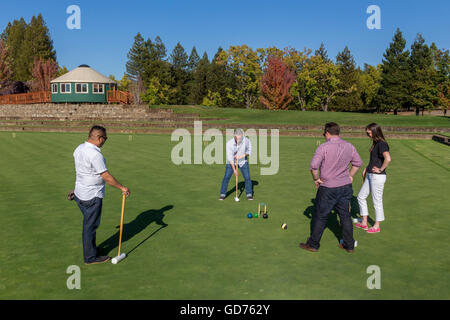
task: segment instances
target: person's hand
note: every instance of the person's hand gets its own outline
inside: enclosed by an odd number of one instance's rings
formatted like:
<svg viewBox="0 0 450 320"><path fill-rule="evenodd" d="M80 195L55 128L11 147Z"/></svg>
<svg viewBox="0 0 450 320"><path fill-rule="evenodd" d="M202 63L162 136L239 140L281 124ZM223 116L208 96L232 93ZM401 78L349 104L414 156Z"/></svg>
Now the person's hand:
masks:
<svg viewBox="0 0 450 320"><path fill-rule="evenodd" d="M362 173L362 178L365 179L366 175L366 169L365 167Z"/></svg>
<svg viewBox="0 0 450 320"><path fill-rule="evenodd" d="M378 173L378 174L382 172L381 169L375 166L372 168L372 172L374 173Z"/></svg>
<svg viewBox="0 0 450 320"><path fill-rule="evenodd" d="M235 155L234 158L235 160L239 160L239 159L238 155Z"/></svg>
<svg viewBox="0 0 450 320"><path fill-rule="evenodd" d="M316 180L314 180L314 181L316 188L319 188L320 184L324 183L323 182L320 178Z"/></svg>
<svg viewBox="0 0 450 320"><path fill-rule="evenodd" d="M123 186L121 189L122 193L127 197L129 197L131 192L130 192L129 188Z"/></svg>
<svg viewBox="0 0 450 320"><path fill-rule="evenodd" d="M236 170L235 169L234 174L237 178L238 174L238 171Z"/></svg>
<svg viewBox="0 0 450 320"><path fill-rule="evenodd" d="M70 201L74 200L75 197L74 190L73 190L69 192L67 196L67 199Z"/></svg>
<svg viewBox="0 0 450 320"><path fill-rule="evenodd" d="M350 176L351 183L353 183L353 178L354 177Z"/></svg>

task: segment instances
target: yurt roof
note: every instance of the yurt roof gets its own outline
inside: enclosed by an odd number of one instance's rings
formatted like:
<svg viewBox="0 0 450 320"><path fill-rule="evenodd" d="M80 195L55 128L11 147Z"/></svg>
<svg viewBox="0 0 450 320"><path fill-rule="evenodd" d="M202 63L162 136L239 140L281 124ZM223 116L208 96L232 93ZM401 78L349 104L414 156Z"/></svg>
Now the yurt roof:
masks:
<svg viewBox="0 0 450 320"><path fill-rule="evenodd" d="M87 65L83 64L71 71L51 81L51 83L71 82L86 83L116 83L115 81L101 74Z"/></svg>

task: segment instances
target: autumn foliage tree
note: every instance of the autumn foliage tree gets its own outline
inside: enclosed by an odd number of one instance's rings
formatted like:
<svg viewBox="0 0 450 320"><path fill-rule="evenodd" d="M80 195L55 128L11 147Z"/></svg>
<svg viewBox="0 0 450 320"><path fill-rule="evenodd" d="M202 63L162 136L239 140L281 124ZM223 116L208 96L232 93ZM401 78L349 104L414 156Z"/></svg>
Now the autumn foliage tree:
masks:
<svg viewBox="0 0 450 320"><path fill-rule="evenodd" d="M35 57L32 69L32 75L33 79L32 80L31 91L35 92L42 91L50 91L50 81L55 78L58 70L58 65L55 61L51 59L47 60L40 58Z"/></svg>
<svg viewBox="0 0 450 320"><path fill-rule="evenodd" d="M260 89L262 94L259 98L261 103L265 105L268 109L277 110L286 110L293 98L290 93L290 89L296 78L295 73L290 69L287 66L280 58L273 56L269 56L267 60L267 67L260 81Z"/></svg>

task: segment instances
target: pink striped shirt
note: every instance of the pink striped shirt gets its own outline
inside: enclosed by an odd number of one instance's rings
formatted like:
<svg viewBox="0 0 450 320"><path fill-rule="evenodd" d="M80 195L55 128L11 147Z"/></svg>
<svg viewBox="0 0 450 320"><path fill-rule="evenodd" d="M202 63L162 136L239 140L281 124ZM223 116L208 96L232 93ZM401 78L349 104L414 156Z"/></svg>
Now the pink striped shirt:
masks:
<svg viewBox="0 0 450 320"><path fill-rule="evenodd" d="M363 163L358 153L352 144L338 137L332 137L317 148L310 166L310 170L320 170L320 177L323 182L322 186L332 188L351 184L349 173L349 163L356 167L361 167Z"/></svg>

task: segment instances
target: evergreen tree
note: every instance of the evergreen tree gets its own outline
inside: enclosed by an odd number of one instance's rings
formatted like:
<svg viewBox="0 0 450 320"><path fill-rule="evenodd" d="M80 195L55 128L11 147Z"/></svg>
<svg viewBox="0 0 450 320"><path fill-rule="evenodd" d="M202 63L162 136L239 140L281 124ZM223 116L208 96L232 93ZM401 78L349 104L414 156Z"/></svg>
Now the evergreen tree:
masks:
<svg viewBox="0 0 450 320"><path fill-rule="evenodd" d="M401 30L397 29L392 41L383 56L382 65L381 84L377 96L377 100L380 110L394 110L394 114L396 114L398 109L408 106L409 100L409 81L410 75L408 63L409 58L409 54L408 50L405 50L406 40L403 38Z"/></svg>
<svg viewBox="0 0 450 320"><path fill-rule="evenodd" d="M362 110L363 106L359 90L360 75L360 71L356 68L354 59L347 46L346 46L342 52L339 52L336 58L336 63L339 68L339 72L337 77L339 81L338 89L341 93L337 94L332 101L331 107L336 110L349 111L358 111Z"/></svg>
<svg viewBox="0 0 450 320"><path fill-rule="evenodd" d="M151 55L151 50L152 44L150 39L146 41L144 39L140 33L137 33L134 39L134 42L130 50L127 55L128 60L126 63L126 73L129 78L134 81L137 81L138 77L144 78L145 67L149 60Z"/></svg>
<svg viewBox="0 0 450 320"><path fill-rule="evenodd" d="M182 70L186 70L188 66L188 56L185 51L181 44L178 42L176 46L175 46L171 55L170 56L170 61L174 69Z"/></svg>
<svg viewBox="0 0 450 320"><path fill-rule="evenodd" d="M450 57L449 50L438 49L433 42L431 48L433 55L433 63L435 71L434 81L434 85L437 90L437 96L436 107L440 107L446 115L447 110L450 106Z"/></svg>
<svg viewBox="0 0 450 320"><path fill-rule="evenodd" d="M15 77L16 75L16 80L27 81L32 78L32 69L34 62L34 57L45 61L50 60L56 63L56 53L53 46L53 42L51 39L49 30L41 14L40 13L37 17L33 16L30 23L25 29L23 41L20 47L20 52L16 58L18 62Z"/></svg>
<svg viewBox="0 0 450 320"><path fill-rule="evenodd" d="M23 18L19 20L15 20L11 24L10 21L0 37L4 41L5 45L8 49L8 58L12 75L16 78L17 71L20 67L19 59L18 58L20 54L26 28L27 24Z"/></svg>
<svg viewBox="0 0 450 320"><path fill-rule="evenodd" d="M206 51L202 57L199 61L193 73L193 78L190 87L190 91L188 101L188 103L196 105L201 104L204 98L207 94L207 86L208 72L210 67L210 63Z"/></svg>
<svg viewBox="0 0 450 320"><path fill-rule="evenodd" d="M237 80L232 72L228 70L225 64L218 63L219 57L223 54L224 50L220 47L212 60L207 73L206 89L208 93L211 93L211 96L219 96L219 100L218 107L239 107L235 100L230 97L229 92L237 89Z"/></svg>
<svg viewBox="0 0 450 320"><path fill-rule="evenodd" d="M194 46L189 57L188 62L188 71L191 72L195 71L195 70L199 64L200 58L196 50L195 46Z"/></svg>
<svg viewBox="0 0 450 320"><path fill-rule="evenodd" d="M165 57L166 59L167 52L166 48L161 39L158 35L155 39L152 49L152 55L154 60L164 61Z"/></svg>
<svg viewBox="0 0 450 320"><path fill-rule="evenodd" d="M69 71L66 66L61 66L63 67L58 67L57 73L56 76L57 77L61 76L69 72Z"/></svg>
<svg viewBox="0 0 450 320"><path fill-rule="evenodd" d="M152 44L151 39L147 40L147 45L149 52L149 56L145 58L144 65L144 72L143 78L145 81L146 88L149 84L151 78L152 80L152 84L156 83L154 78L156 78L158 83L165 87L172 84L171 75L170 64L165 60L166 56L166 49L164 44L159 36L157 36Z"/></svg>
<svg viewBox="0 0 450 320"><path fill-rule="evenodd" d="M420 110L426 109L431 110L438 100L436 87L434 82L436 69L434 70L432 50L425 43L425 41L421 34L418 34L414 42L411 47L411 53L409 61L410 75L411 73L410 84L410 105L416 109L416 115L418 115Z"/></svg>
<svg viewBox="0 0 450 320"><path fill-rule="evenodd" d="M319 48L319 49L316 50L314 54L316 56L320 56L323 60L326 63L331 62L331 61L328 56L327 50L326 50L324 45L323 42L322 42Z"/></svg>
<svg viewBox="0 0 450 320"><path fill-rule="evenodd" d="M180 105L186 104L188 92L188 60L188 56L185 51L181 44L178 42L170 56L172 82L172 86L175 90L170 98L170 103Z"/></svg>

